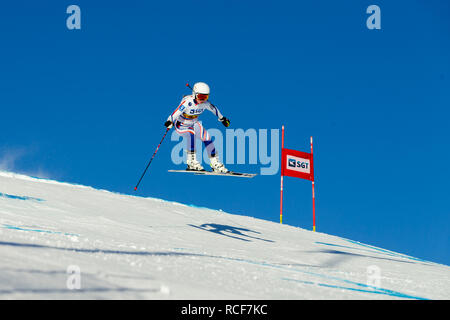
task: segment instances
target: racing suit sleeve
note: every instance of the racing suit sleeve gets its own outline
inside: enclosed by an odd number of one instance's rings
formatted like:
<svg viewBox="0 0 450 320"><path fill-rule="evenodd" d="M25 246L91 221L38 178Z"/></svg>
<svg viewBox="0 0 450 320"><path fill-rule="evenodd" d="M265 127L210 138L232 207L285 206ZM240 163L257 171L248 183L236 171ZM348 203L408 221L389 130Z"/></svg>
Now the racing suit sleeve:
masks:
<svg viewBox="0 0 450 320"><path fill-rule="evenodd" d="M186 100L183 99L179 105L176 109L167 119L173 123L175 123L175 122L183 112L183 111L185 108L184 104Z"/></svg>
<svg viewBox="0 0 450 320"><path fill-rule="evenodd" d="M211 112L216 115L219 120L220 120L224 117L223 116L217 107L212 104L209 101L207 104L207 109Z"/></svg>

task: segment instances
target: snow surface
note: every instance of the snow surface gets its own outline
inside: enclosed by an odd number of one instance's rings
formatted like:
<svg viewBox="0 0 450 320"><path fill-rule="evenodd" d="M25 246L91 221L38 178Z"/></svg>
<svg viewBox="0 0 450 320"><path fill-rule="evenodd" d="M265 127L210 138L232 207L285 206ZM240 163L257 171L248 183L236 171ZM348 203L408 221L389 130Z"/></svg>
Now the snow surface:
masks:
<svg viewBox="0 0 450 320"><path fill-rule="evenodd" d="M0 299L287 299L450 299L450 268L445 266L342 238L258 219L156 199L119 194L83 186L30 177L7 172L0 172ZM80 289L74 289L73 283L80 283Z"/></svg>

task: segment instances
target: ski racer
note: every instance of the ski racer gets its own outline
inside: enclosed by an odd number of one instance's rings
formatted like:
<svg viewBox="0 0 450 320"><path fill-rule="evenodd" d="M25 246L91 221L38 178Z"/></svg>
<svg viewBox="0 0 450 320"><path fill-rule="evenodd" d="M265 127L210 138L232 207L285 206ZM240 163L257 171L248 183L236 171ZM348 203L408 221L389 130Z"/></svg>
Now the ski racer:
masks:
<svg viewBox="0 0 450 320"><path fill-rule="evenodd" d="M179 105L176 109L167 119L164 125L169 129L174 126L177 133L187 140L187 171L206 171L196 159L195 144L195 139L201 139L207 150L210 161L210 166L214 172L223 173L228 173L229 171L219 159L210 135L198 119L201 114L206 110L208 110L217 116L218 120L227 128L230 124L230 120L223 116L216 106L215 106L208 101L210 93L210 88L205 82L197 82L192 89L192 94L184 97Z"/></svg>

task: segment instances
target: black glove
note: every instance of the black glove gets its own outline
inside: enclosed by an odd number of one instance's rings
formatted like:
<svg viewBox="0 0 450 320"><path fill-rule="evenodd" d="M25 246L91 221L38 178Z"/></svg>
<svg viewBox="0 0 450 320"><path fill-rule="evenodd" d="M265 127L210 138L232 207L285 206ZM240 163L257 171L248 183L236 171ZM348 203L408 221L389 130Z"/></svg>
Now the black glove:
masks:
<svg viewBox="0 0 450 320"><path fill-rule="evenodd" d="M165 125L168 129L172 128L173 124L170 120L168 120L164 123L164 127Z"/></svg>
<svg viewBox="0 0 450 320"><path fill-rule="evenodd" d="M225 127L229 127L230 125L230 120L225 117L221 117L223 118L219 119Z"/></svg>

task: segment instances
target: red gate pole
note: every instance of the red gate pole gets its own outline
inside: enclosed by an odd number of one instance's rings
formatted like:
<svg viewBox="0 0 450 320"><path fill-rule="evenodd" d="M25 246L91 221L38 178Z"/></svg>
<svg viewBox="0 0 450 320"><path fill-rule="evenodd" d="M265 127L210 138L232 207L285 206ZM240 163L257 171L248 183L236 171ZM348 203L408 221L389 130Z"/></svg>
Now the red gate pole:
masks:
<svg viewBox="0 0 450 320"><path fill-rule="evenodd" d="M315 197L314 178L314 170L312 173L312 197L313 215L313 229L314 233L316 231L315 214ZM313 138L311 135L311 162L312 168L314 168L313 161Z"/></svg>
<svg viewBox="0 0 450 320"><path fill-rule="evenodd" d="M281 176L280 195L280 224L282 224L282 218L283 200L283 166L281 169ZM281 154L281 158L284 146L284 124L282 127L282 141ZM283 159L281 159L281 163L283 163Z"/></svg>

